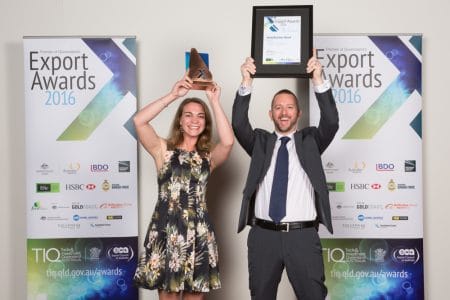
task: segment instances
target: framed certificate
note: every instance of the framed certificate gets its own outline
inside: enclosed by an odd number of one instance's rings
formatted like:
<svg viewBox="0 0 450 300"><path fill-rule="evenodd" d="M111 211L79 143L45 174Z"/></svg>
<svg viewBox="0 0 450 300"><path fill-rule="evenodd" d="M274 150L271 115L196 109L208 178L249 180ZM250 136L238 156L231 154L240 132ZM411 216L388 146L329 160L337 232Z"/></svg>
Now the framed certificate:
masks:
<svg viewBox="0 0 450 300"><path fill-rule="evenodd" d="M311 77L306 71L307 60L312 56L313 31L312 26L313 22L312 5L304 5L300 6L253 6L251 57L255 59L256 71L255 77Z"/></svg>

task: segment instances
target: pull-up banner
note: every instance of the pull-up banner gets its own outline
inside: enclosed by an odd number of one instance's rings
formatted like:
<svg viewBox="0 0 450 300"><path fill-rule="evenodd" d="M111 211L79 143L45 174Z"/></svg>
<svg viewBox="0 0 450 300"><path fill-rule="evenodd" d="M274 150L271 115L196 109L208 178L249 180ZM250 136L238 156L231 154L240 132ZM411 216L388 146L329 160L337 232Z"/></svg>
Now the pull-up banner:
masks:
<svg viewBox="0 0 450 300"><path fill-rule="evenodd" d="M314 37L318 58L324 67L324 77L330 81L339 113L340 127L332 143L322 157L329 188L334 231L334 235L321 231L327 285L330 299L424 299L423 264L423 227L421 111L422 107L421 84L422 57L421 53L422 37L418 35L322 35ZM319 110L316 102L311 100L311 123L317 125L319 120Z"/></svg>
<svg viewBox="0 0 450 300"><path fill-rule="evenodd" d="M137 210L137 143L131 119L136 110L136 42L134 37L99 38L52 37L24 37L24 51L26 130L26 168L28 299L138 299L137 289L133 287L132 281L137 260L138 215Z"/></svg>

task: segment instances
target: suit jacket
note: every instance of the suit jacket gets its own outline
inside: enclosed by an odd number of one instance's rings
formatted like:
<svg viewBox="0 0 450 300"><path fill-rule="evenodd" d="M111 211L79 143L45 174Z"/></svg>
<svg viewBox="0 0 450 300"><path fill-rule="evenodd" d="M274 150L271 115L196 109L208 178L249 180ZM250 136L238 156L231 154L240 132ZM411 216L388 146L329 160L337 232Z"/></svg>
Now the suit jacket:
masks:
<svg viewBox="0 0 450 300"><path fill-rule="evenodd" d="M330 90L323 93L316 93L320 111L320 121L318 127L308 127L294 133L295 145L299 160L310 180L315 192L315 204L319 222L326 226L329 232L333 233L328 189L321 159L321 155L332 141L338 129L338 113L334 99ZM275 133L260 129L253 129L249 121L248 112L251 95L241 96L237 93L233 106L232 115L232 126L238 142L251 157L251 161L243 195L238 226L238 232L242 231L246 224L253 225L254 219L254 208L256 191L266 174L270 164L277 137Z"/></svg>

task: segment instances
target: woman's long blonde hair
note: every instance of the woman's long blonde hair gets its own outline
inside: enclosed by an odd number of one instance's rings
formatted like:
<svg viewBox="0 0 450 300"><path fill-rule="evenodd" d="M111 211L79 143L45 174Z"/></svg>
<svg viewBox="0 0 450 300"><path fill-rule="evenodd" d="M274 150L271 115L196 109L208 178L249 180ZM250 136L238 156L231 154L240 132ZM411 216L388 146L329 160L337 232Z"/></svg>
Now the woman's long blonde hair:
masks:
<svg viewBox="0 0 450 300"><path fill-rule="evenodd" d="M191 98L187 98L182 101L177 110L174 120L173 120L169 136L167 140L167 144L168 150L173 150L182 144L184 139L183 134L181 130L180 120L185 106L190 103L195 103L200 104L203 108L205 115L205 127L203 131L199 136L196 145L196 150L203 156L210 152L211 147L212 131L212 120L210 111L208 107L204 101L198 98L195 97Z"/></svg>

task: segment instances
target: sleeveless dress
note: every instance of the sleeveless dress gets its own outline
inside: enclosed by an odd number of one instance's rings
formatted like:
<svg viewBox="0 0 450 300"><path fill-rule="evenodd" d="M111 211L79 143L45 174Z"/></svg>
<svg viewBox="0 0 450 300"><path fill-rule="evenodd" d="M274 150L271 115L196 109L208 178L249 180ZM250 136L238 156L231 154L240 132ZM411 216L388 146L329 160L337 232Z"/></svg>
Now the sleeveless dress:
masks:
<svg viewBox="0 0 450 300"><path fill-rule="evenodd" d="M213 228L208 215L205 196L207 181L210 174L210 155L202 156L196 151L186 151L179 149L166 151L163 166L159 171L158 178L158 184L159 188L158 199L144 242L145 252L140 256L134 279L135 284L140 287L150 289L159 289L171 292L208 292L212 289L217 289L221 286L218 267L218 251Z"/></svg>

